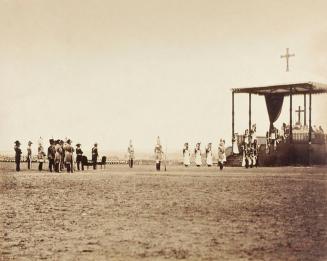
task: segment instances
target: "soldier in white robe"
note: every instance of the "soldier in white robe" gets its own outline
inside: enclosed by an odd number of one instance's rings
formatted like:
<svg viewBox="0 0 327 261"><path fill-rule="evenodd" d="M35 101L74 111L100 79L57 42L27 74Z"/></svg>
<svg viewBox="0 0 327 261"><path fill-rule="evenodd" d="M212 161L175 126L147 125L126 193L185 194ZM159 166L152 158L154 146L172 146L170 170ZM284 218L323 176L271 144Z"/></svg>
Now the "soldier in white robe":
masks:
<svg viewBox="0 0 327 261"><path fill-rule="evenodd" d="M183 163L185 167L188 167L190 164L190 157L189 144L187 143L184 144L183 153Z"/></svg>
<svg viewBox="0 0 327 261"><path fill-rule="evenodd" d="M160 171L161 163L163 156L163 150L162 146L160 142L160 138L159 135L157 138L157 142L154 150L155 156L156 166L156 170L159 171Z"/></svg>
<svg viewBox="0 0 327 261"><path fill-rule="evenodd" d="M31 169L32 157L32 150L31 145L34 144L30 141L28 142L27 153L27 159L28 169Z"/></svg>
<svg viewBox="0 0 327 261"><path fill-rule="evenodd" d="M225 144L223 140L221 138L218 148L218 165L221 171L222 170L223 170L224 163L226 159L225 148Z"/></svg>
<svg viewBox="0 0 327 261"><path fill-rule="evenodd" d="M128 163L130 168L133 168L134 158L135 157L134 154L134 148L132 142L132 141L131 139L129 144L128 151L128 156L129 158Z"/></svg>
<svg viewBox="0 0 327 261"><path fill-rule="evenodd" d="M211 167L213 163L212 145L212 143L208 143L206 150L206 162L208 167Z"/></svg>
<svg viewBox="0 0 327 261"><path fill-rule="evenodd" d="M202 158L200 146L200 143L197 143L195 149L194 154L195 152L195 163L197 167L200 167L202 164Z"/></svg>

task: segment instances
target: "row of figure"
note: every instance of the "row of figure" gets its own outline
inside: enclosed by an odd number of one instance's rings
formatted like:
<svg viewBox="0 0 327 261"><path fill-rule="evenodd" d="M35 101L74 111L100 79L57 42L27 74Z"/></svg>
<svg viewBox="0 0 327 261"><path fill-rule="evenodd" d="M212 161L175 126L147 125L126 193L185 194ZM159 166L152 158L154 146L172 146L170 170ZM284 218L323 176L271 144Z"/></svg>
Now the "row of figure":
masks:
<svg viewBox="0 0 327 261"><path fill-rule="evenodd" d="M73 172L74 167L74 151L76 155L77 170L84 170L83 152L81 148L81 144L77 143L76 146L76 151L71 144L72 142L69 138L65 142L59 139L55 140L50 138L49 142L50 144L48 148L46 154L42 144L42 140L39 141L38 146L38 150L37 159L39 172L43 170L43 165L47 158L49 163L48 167L50 172L61 172L66 168L67 172ZM20 171L20 167L22 151L20 147L21 143L17 140L14 147L15 155L16 171ZM97 142L92 149L92 157L93 169L96 169L97 162L98 156L98 151ZM32 168L31 167L32 159L32 149L31 147L33 143L29 140L27 150L27 159L28 169Z"/></svg>
<svg viewBox="0 0 327 261"><path fill-rule="evenodd" d="M37 161L39 165L38 167L39 171L43 171L43 164L48 160L49 165L48 167L50 172L60 172L65 169L69 172L73 172L74 168L74 160L76 158L77 170L84 170L84 157L80 142L76 144L76 148L75 150L71 144L72 142L69 138L65 141L59 139L55 140L50 138L49 143L50 143L46 154L42 144L42 140L39 141L38 148ZM162 160L164 160L166 170L166 158L160 141L160 137L158 135L154 151L156 170L160 172ZM218 148L218 164L221 170L222 169L225 161L226 163L225 141L221 139ZM20 164L22 151L20 147L20 142L16 140L14 149L15 153L16 171L20 171ZM131 139L127 150L128 154L128 164L130 168L133 168L135 156L134 148ZM195 157L195 163L199 168L202 164L202 154L200 146L202 144L197 143L194 151ZM183 151L183 162L186 167L190 165L190 159L191 155L188 143L185 143ZM209 167L213 165L212 143L209 143L205 150L206 156L206 162ZM98 156L98 146L96 142L92 150L92 161L93 169L96 169ZM33 143L29 140L27 150L27 159L28 169L31 169L32 157L32 149L31 147ZM75 152L76 157L73 156Z"/></svg>
<svg viewBox="0 0 327 261"><path fill-rule="evenodd" d="M226 163L225 141L221 139L219 143L218 150L218 165L222 171L224 163L225 161ZM183 152L183 163L185 167L186 167L190 166L191 162L191 153L189 147L189 143L185 143L184 145ZM195 165L199 168L202 164L202 160L201 143L197 143L194 152ZM207 166L210 167L213 165L213 160L212 143L208 143L207 147L205 148L206 162Z"/></svg>

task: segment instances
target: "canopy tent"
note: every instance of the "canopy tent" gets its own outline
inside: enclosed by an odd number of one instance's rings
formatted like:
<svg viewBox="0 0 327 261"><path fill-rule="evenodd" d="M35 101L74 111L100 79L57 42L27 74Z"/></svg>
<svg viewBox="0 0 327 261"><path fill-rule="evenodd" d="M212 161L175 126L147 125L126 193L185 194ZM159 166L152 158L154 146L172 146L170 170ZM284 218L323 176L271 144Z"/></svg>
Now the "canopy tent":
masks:
<svg viewBox="0 0 327 261"><path fill-rule="evenodd" d="M235 124L234 119L235 119L234 104L234 95L239 93L248 94L249 96L249 131L251 128L251 96L252 94L264 96L265 98L268 113L270 122L270 128L272 128L274 123L278 118L280 114L285 96L290 96L290 123L289 121L290 129L290 141L292 144L293 136L292 127L293 123L292 114L293 109L292 106L292 95L304 95L304 123L306 126L306 110L307 112L306 103L306 95L309 95L309 143L311 143L312 130L311 123L311 112L312 94L318 94L327 93L327 84L318 83L312 82L306 82L304 83L296 83L266 86L257 87L237 88L232 89L232 137L234 140L235 132L234 128Z"/></svg>
<svg viewBox="0 0 327 261"><path fill-rule="evenodd" d="M279 94L285 96L289 96L290 94L294 95L307 94L311 93L312 94L316 94L327 93L327 84L318 83L314 82L307 82L303 83L298 83L288 84L278 85L268 86L256 87L242 88L238 88L232 89L233 93L244 93L260 95L275 94Z"/></svg>

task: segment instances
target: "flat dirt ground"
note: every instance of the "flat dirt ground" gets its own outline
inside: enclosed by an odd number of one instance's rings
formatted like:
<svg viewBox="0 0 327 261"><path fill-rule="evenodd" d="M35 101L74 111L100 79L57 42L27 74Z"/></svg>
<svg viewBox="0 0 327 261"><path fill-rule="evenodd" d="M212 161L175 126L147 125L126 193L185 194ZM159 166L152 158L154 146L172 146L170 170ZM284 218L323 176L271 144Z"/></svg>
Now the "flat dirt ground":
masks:
<svg viewBox="0 0 327 261"><path fill-rule="evenodd" d="M40 173L35 170L17 173L13 171L14 165L2 164L0 175L0 260L34 260L38 259L61 260L173 260L181 259L200 260L327 260L327 168L319 167L306 168L296 167L246 169L236 168L227 168L221 173L217 168L171 167L165 172L156 173L153 166L136 166L131 170L126 166L109 166L104 170L78 172L71 174L63 173L53 174L46 171Z"/></svg>

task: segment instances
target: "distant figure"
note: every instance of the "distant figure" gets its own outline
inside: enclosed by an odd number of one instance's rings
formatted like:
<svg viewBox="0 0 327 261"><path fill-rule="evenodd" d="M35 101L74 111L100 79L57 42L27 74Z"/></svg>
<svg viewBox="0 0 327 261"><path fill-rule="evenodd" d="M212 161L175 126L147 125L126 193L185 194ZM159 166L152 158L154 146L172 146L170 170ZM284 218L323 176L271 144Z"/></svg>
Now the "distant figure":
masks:
<svg viewBox="0 0 327 261"><path fill-rule="evenodd" d="M247 144L249 143L249 131L250 130L246 129L244 135L244 143Z"/></svg>
<svg viewBox="0 0 327 261"><path fill-rule="evenodd" d="M213 163L212 147L212 143L208 143L206 150L206 162L208 167L211 167Z"/></svg>
<svg viewBox="0 0 327 261"><path fill-rule="evenodd" d="M32 143L31 141L28 142L27 153L27 159L28 169L31 169L32 155L32 151L31 147Z"/></svg>
<svg viewBox="0 0 327 261"><path fill-rule="evenodd" d="M235 138L237 134L235 134L232 139L232 148L233 154L239 154L239 150L238 145L236 138Z"/></svg>
<svg viewBox="0 0 327 261"><path fill-rule="evenodd" d="M319 127L319 133L324 134L324 131L322 127L320 125Z"/></svg>
<svg viewBox="0 0 327 261"><path fill-rule="evenodd" d="M225 148L225 144L223 140L221 138L220 141L218 148L218 165L221 171L222 170L223 170L224 163L226 159Z"/></svg>
<svg viewBox="0 0 327 261"><path fill-rule="evenodd" d="M21 157L22 152L20 148L20 144L21 145L19 141L17 141L19 140L15 141L15 147L14 145L15 155L16 171L18 172L20 171L20 167Z"/></svg>
<svg viewBox="0 0 327 261"><path fill-rule="evenodd" d="M84 165L82 160L83 156L83 152L81 148L81 144L79 143L77 143L76 146L76 156L77 170L80 171L80 164L81 166L81 170L84 171Z"/></svg>
<svg viewBox="0 0 327 261"><path fill-rule="evenodd" d="M74 149L71 144L71 140L69 138L64 146L65 154L65 163L67 170L68 173L73 173L73 167L74 169L73 162L73 155Z"/></svg>
<svg viewBox="0 0 327 261"><path fill-rule="evenodd" d="M60 168L62 152L62 149L59 138L58 140L55 141L55 153L54 164L54 168L55 172L60 172Z"/></svg>
<svg viewBox="0 0 327 261"><path fill-rule="evenodd" d="M276 151L277 147L277 131L276 127L273 127L270 132L270 144L271 144L274 151Z"/></svg>
<svg viewBox="0 0 327 261"><path fill-rule="evenodd" d="M223 162L226 163L227 161L226 152L225 147L226 149L226 144L225 140L223 140L224 152L224 157Z"/></svg>
<svg viewBox="0 0 327 261"><path fill-rule="evenodd" d="M283 125L279 131L279 138L281 141L285 141L285 130Z"/></svg>
<svg viewBox="0 0 327 261"><path fill-rule="evenodd" d="M183 153L183 163L185 167L188 167L190 164L190 157L189 144L187 143L184 144Z"/></svg>
<svg viewBox="0 0 327 261"><path fill-rule="evenodd" d="M320 132L319 131L319 130L315 124L313 127L313 131L316 133Z"/></svg>
<svg viewBox="0 0 327 261"><path fill-rule="evenodd" d="M200 167L202 164L202 158L200 146L200 143L197 143L194 151L195 155L195 163L197 167Z"/></svg>
<svg viewBox="0 0 327 261"><path fill-rule="evenodd" d="M163 150L160 142L160 138L158 135L157 140L157 142L154 150L155 156L156 166L156 170L159 171L160 171L161 163L163 155Z"/></svg>
<svg viewBox="0 0 327 261"><path fill-rule="evenodd" d="M40 172L41 170L42 172L43 166L43 162L44 164L46 153L45 155L44 149L42 145L42 143L43 142L39 141L38 151L38 155L37 157L39 164L38 168Z"/></svg>
<svg viewBox="0 0 327 261"><path fill-rule="evenodd" d="M253 166L257 167L258 165L258 147L257 140L255 140L253 144Z"/></svg>
<svg viewBox="0 0 327 261"><path fill-rule="evenodd" d="M55 148L54 139L50 139L49 141L50 145L48 148L47 155L49 162L49 171L52 172L54 168L54 167L55 151L56 153Z"/></svg>
<svg viewBox="0 0 327 261"><path fill-rule="evenodd" d="M60 153L60 171L63 171L64 169L65 163L64 165L65 152L63 146L64 148L64 141L62 140L60 140L60 148L61 146Z"/></svg>
<svg viewBox="0 0 327 261"><path fill-rule="evenodd" d="M95 143L93 148L92 149L92 155L93 169L95 170L97 167L98 149L97 144L98 143Z"/></svg>
<svg viewBox="0 0 327 261"><path fill-rule="evenodd" d="M251 145L247 145L245 149L245 165L243 165L247 168L251 167L251 169L253 165L252 162L252 151L251 147L252 147Z"/></svg>
<svg viewBox="0 0 327 261"><path fill-rule="evenodd" d="M129 158L128 163L130 168L133 168L134 156L134 148L132 142L132 141L131 139L129 144L128 151L128 156Z"/></svg>
<svg viewBox="0 0 327 261"><path fill-rule="evenodd" d="M252 138L252 142L255 142L253 141L257 140L257 133L256 124L253 124L252 127L251 134Z"/></svg>

